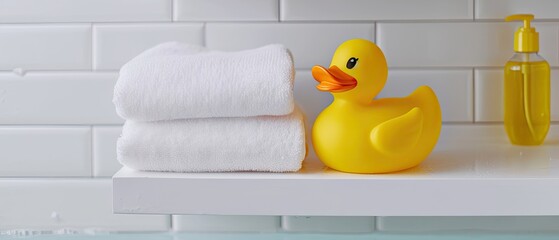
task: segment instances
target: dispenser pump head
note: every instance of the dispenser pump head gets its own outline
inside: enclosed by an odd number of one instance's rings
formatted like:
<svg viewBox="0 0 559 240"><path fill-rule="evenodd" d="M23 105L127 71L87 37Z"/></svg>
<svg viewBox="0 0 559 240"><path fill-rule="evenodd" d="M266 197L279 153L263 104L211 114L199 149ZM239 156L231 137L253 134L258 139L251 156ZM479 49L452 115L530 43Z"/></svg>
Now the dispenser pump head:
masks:
<svg viewBox="0 0 559 240"><path fill-rule="evenodd" d="M517 52L539 52L539 34L534 28L530 26L530 21L534 20L534 15L530 14L516 14L514 15L510 15L505 18L506 21L524 21L524 27L519 27L515 33L514 44L514 50Z"/></svg>

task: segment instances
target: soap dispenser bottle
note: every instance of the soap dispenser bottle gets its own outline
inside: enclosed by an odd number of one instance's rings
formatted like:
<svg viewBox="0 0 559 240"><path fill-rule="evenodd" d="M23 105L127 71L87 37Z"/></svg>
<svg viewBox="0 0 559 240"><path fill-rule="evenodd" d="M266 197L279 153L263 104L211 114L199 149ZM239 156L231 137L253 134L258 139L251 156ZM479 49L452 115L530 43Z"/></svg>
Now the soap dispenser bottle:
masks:
<svg viewBox="0 0 559 240"><path fill-rule="evenodd" d="M519 28L515 33L514 42L514 54L506 64L504 71L504 120L506 131L511 143L519 145L539 145L543 142L548 132L550 124L550 68L548 63L538 54L539 48L539 34L534 28L530 26L530 21L534 19L534 15L528 14L519 14L506 17L506 21L520 20L524 22L524 26Z"/></svg>

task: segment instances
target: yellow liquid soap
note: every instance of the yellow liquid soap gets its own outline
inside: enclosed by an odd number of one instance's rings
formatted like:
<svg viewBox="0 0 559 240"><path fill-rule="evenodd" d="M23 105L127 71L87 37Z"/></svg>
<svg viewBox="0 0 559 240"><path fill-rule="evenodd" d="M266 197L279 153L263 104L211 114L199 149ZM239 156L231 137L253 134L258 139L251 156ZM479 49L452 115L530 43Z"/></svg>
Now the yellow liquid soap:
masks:
<svg viewBox="0 0 559 240"><path fill-rule="evenodd" d="M548 63L538 55L534 53L516 53L510 61L505 65L504 94L504 117L505 127L510 140L513 144L522 145L539 145L544 141L549 129L550 123L550 68Z"/></svg>

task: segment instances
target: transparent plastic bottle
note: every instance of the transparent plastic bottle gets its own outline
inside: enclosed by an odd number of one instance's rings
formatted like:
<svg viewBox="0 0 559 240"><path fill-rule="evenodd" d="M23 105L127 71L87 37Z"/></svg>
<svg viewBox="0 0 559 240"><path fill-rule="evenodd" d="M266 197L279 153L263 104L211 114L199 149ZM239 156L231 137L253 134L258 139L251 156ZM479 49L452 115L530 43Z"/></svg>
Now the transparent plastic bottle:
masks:
<svg viewBox="0 0 559 240"><path fill-rule="evenodd" d="M538 145L543 143L548 132L550 124L550 68L545 59L538 55L539 47L539 34L534 27L531 26L531 22L535 17L531 14L517 14L506 17L505 21L523 21L523 26L519 27L515 33L514 38L514 49L515 53L511 59L506 63L504 71L504 117L505 127L510 140L513 144L524 145Z"/></svg>

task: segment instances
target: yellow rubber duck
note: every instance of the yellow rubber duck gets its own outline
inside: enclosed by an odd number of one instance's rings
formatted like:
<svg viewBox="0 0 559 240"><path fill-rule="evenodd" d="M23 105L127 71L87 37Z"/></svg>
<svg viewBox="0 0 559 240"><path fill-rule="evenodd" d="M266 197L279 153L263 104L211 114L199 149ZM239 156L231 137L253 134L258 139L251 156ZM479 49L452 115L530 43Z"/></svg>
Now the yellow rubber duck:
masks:
<svg viewBox="0 0 559 240"><path fill-rule="evenodd" d="M402 98L392 98L374 99L383 88L386 81L388 72L386 59L381 49L372 42L362 39L352 39L341 44L335 52L329 69L319 66L312 67L312 75L319 83L316 88L321 91L329 91L334 97L334 101L320 113L315 122L312 131L312 139L316 153L320 160L330 168L345 172L358 173L384 173L398 171L413 167L421 163L428 156L435 146L441 130L441 112L438 100L432 89L427 86L422 86L418 88L409 96Z"/></svg>

